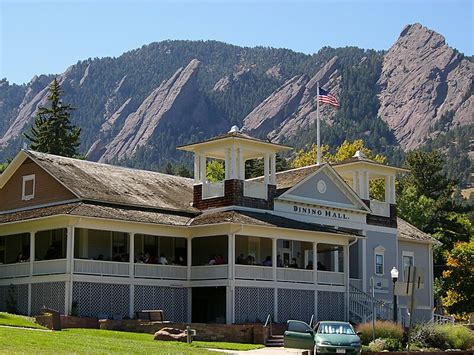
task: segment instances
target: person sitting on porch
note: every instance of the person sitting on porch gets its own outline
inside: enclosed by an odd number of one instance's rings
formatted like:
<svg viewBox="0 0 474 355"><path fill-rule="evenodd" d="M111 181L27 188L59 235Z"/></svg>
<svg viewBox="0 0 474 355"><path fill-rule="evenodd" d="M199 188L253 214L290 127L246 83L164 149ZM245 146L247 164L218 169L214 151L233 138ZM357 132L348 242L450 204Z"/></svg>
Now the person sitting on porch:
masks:
<svg viewBox="0 0 474 355"><path fill-rule="evenodd" d="M160 256L159 260L159 264L166 265L168 265L168 261L165 255L162 253Z"/></svg>
<svg viewBox="0 0 474 355"><path fill-rule="evenodd" d="M272 266L272 261L271 256L267 256L263 262L262 265L265 266Z"/></svg>
<svg viewBox="0 0 474 355"><path fill-rule="evenodd" d="M292 258L292 263L290 264L290 268L299 268L298 264L297 263L296 258Z"/></svg>
<svg viewBox="0 0 474 355"><path fill-rule="evenodd" d="M245 264L250 265L255 265L255 259L252 255L248 255L247 259L247 263Z"/></svg>
<svg viewBox="0 0 474 355"><path fill-rule="evenodd" d="M47 251L45 255L44 260L47 260L56 259L58 255L57 251L54 245L50 245L50 246Z"/></svg>
<svg viewBox="0 0 474 355"><path fill-rule="evenodd" d="M241 253L236 259L236 264L246 264L246 261L245 257L243 253Z"/></svg>
<svg viewBox="0 0 474 355"><path fill-rule="evenodd" d="M284 267L284 264L282 260L280 255L278 255L277 258L277 266L280 267Z"/></svg>
<svg viewBox="0 0 474 355"><path fill-rule="evenodd" d="M318 261L317 264L317 269L320 270L325 271L326 269L326 268L322 263Z"/></svg>
<svg viewBox="0 0 474 355"><path fill-rule="evenodd" d="M23 256L22 252L20 252L17 257L16 261L17 263L20 262L24 262L28 259L24 256Z"/></svg>
<svg viewBox="0 0 474 355"><path fill-rule="evenodd" d="M225 260L222 255L217 255L216 259L214 260L216 261L215 264L217 265L221 265L225 264Z"/></svg>
<svg viewBox="0 0 474 355"><path fill-rule="evenodd" d="M214 255L209 259L208 264L209 265L215 265L216 263L216 256Z"/></svg>
<svg viewBox="0 0 474 355"><path fill-rule="evenodd" d="M313 269L313 262L311 261L309 261L306 267L306 269L311 270Z"/></svg>
<svg viewBox="0 0 474 355"><path fill-rule="evenodd" d="M175 265L179 265L181 266L185 265L183 256L179 256L174 262L173 264Z"/></svg>

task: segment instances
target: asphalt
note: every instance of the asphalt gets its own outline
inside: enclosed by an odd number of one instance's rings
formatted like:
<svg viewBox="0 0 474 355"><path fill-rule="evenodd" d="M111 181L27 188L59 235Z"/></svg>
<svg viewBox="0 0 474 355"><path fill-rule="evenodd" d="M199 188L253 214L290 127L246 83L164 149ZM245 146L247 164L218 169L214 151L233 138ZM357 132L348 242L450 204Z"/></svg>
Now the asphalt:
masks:
<svg viewBox="0 0 474 355"><path fill-rule="evenodd" d="M208 349L211 350L229 354L246 355L248 354L253 355L287 355L285 354L292 355L310 355L310 351L301 349L292 349L280 347L264 347L266 348L255 349L257 350L241 351L220 350L218 349Z"/></svg>

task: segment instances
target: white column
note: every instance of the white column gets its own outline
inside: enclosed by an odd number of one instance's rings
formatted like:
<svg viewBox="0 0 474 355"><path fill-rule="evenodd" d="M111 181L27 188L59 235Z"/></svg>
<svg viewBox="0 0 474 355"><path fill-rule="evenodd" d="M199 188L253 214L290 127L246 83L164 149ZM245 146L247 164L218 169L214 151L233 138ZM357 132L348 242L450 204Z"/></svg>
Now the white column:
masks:
<svg viewBox="0 0 474 355"><path fill-rule="evenodd" d="M86 258L88 258L88 229L85 229L85 228L81 230L80 247L82 251L81 256L81 257Z"/></svg>
<svg viewBox="0 0 474 355"><path fill-rule="evenodd" d="M365 171L363 173L363 179L362 177L363 185L363 189L362 191L363 199L369 199L369 178L368 173L369 172Z"/></svg>
<svg viewBox="0 0 474 355"><path fill-rule="evenodd" d="M269 153L265 153L264 158L264 184L267 185L268 185L269 179L269 163L270 158Z"/></svg>
<svg viewBox="0 0 474 355"><path fill-rule="evenodd" d="M226 324L232 324L233 320L233 316L234 302L234 292L235 290L233 286L229 284L226 288Z"/></svg>
<svg viewBox="0 0 474 355"><path fill-rule="evenodd" d="M395 176L391 176L390 179L390 185L391 199L391 203L394 204L396 203L396 191L395 180Z"/></svg>
<svg viewBox="0 0 474 355"><path fill-rule="evenodd" d="M134 266L135 260L134 256L135 254L135 233L130 233L129 236L129 276L130 278L134 278Z"/></svg>
<svg viewBox="0 0 474 355"><path fill-rule="evenodd" d="M230 178L231 171L230 173L231 167L231 153L229 148L226 148L225 153L225 166L224 164L225 170L225 178L226 180Z"/></svg>
<svg viewBox="0 0 474 355"><path fill-rule="evenodd" d="M200 178L199 182L203 184L206 182L206 156L200 156Z"/></svg>
<svg viewBox="0 0 474 355"><path fill-rule="evenodd" d="M234 277L235 257L235 251L234 253L235 247L235 234L228 234L228 277L231 281Z"/></svg>
<svg viewBox="0 0 474 355"><path fill-rule="evenodd" d="M33 276L34 263L35 257L35 231L31 231L30 234L30 276Z"/></svg>
<svg viewBox="0 0 474 355"><path fill-rule="evenodd" d="M243 150L242 148L238 148L238 179L245 180L245 162L243 156Z"/></svg>
<svg viewBox="0 0 474 355"><path fill-rule="evenodd" d="M346 314L345 312L346 321L349 321L349 280L350 276L349 267L349 245L345 245L344 247L343 245L344 268L344 272L345 294L345 304Z"/></svg>
<svg viewBox="0 0 474 355"><path fill-rule="evenodd" d="M31 280L30 281L28 284L28 293L27 308L27 312L28 316L31 316L31 298L32 289Z"/></svg>
<svg viewBox="0 0 474 355"><path fill-rule="evenodd" d="M387 203L391 203L391 185L390 187L391 180L390 182L391 178L390 176L385 176L384 181L384 188L385 202Z"/></svg>
<svg viewBox="0 0 474 355"><path fill-rule="evenodd" d="M134 292L135 294L134 284L130 284L129 295L130 302L129 303L129 316L132 320L134 316Z"/></svg>
<svg viewBox="0 0 474 355"><path fill-rule="evenodd" d="M72 261L74 257L73 252L74 252L73 237L73 232L74 228L72 227L67 227L66 249L66 273L71 273L73 264Z"/></svg>
<svg viewBox="0 0 474 355"><path fill-rule="evenodd" d="M312 244L313 248L313 281L316 286L318 281L317 268L317 243L316 242Z"/></svg>
<svg viewBox="0 0 474 355"><path fill-rule="evenodd" d="M200 156L196 153L195 152L194 159L194 184L198 184L200 181Z"/></svg>
<svg viewBox="0 0 474 355"><path fill-rule="evenodd" d="M361 257L362 265L362 291L367 292L367 241L364 237L364 239L362 239L362 259ZM366 230L361 233L365 236L367 235Z"/></svg>
<svg viewBox="0 0 474 355"><path fill-rule="evenodd" d="M357 171L356 173L358 180L358 191L357 191L360 197L363 199L365 198L364 195L364 175L362 171Z"/></svg>
<svg viewBox="0 0 474 355"><path fill-rule="evenodd" d="M270 178L270 184L275 185L276 185L276 154L274 153L273 152L270 156L270 169L271 173Z"/></svg>
<svg viewBox="0 0 474 355"><path fill-rule="evenodd" d="M187 239L187 279L188 281L191 280L191 274L192 256L192 238L188 238L190 239Z"/></svg>
<svg viewBox="0 0 474 355"><path fill-rule="evenodd" d="M231 170L230 179L236 179L237 177L237 161L236 163L237 157L236 149L235 145L232 145L231 150Z"/></svg>
<svg viewBox="0 0 474 355"><path fill-rule="evenodd" d="M277 239L273 237L272 242L272 278L275 283L277 280L277 266L278 268L277 261Z"/></svg>
<svg viewBox="0 0 474 355"><path fill-rule="evenodd" d="M355 170L352 174L352 180L353 178L352 186L353 190L359 195L360 195L358 183L358 172L356 171Z"/></svg>

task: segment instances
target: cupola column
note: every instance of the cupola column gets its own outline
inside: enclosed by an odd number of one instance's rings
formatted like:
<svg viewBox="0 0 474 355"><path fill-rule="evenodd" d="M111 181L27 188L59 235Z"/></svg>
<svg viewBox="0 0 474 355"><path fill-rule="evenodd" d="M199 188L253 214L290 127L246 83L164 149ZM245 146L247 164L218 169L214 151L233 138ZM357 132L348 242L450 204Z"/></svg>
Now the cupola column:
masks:
<svg viewBox="0 0 474 355"><path fill-rule="evenodd" d="M200 155L200 165L199 169L200 171L199 182L203 184L206 182L206 156Z"/></svg>
<svg viewBox="0 0 474 355"><path fill-rule="evenodd" d="M270 184L272 185L276 185L276 154L274 153L273 152L270 156L271 161L270 162L270 173L271 171L270 180Z"/></svg>
<svg viewBox="0 0 474 355"><path fill-rule="evenodd" d="M235 145L232 145L231 150L231 168L230 179L237 179L237 154Z"/></svg>
<svg viewBox="0 0 474 355"><path fill-rule="evenodd" d="M229 179L231 174L230 170L231 164L231 152L230 148L226 148L225 151L225 165L224 163L225 171L225 180L227 180Z"/></svg>
<svg viewBox="0 0 474 355"><path fill-rule="evenodd" d="M269 166L270 154L268 153L267 152L264 156L264 181L265 185L268 185L269 181L269 174L270 176Z"/></svg>
<svg viewBox="0 0 474 355"><path fill-rule="evenodd" d="M243 158L243 150L242 148L238 148L238 174L237 178L241 180L245 180L245 162Z"/></svg>
<svg viewBox="0 0 474 355"><path fill-rule="evenodd" d="M200 156L196 153L194 156L194 184L198 184L200 181L200 167L199 169L200 163Z"/></svg>

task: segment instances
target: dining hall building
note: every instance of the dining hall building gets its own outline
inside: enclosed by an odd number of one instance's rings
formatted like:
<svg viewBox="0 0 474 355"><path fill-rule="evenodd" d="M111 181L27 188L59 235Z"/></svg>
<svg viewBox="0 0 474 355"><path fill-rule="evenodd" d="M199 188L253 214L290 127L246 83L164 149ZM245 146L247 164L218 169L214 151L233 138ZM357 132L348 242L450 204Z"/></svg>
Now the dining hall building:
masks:
<svg viewBox="0 0 474 355"><path fill-rule="evenodd" d="M396 216L395 177L406 170L376 163L359 152L351 159L336 165L322 164L276 173L276 154L291 148L249 137L234 127L231 131L215 138L177 148L194 154L194 180L155 172L127 168L24 150L20 151L0 177L0 310L5 310L13 298L18 313L36 315L44 305L64 313L91 317L132 318L137 310L162 309L166 319L176 322L233 323L264 322L269 314L278 323L289 319L310 320L349 320L356 323L368 320L372 317L391 319L393 292L390 270L414 265L423 269L424 288L417 290L415 317L428 321L432 316L433 302L432 248L436 241ZM206 180L206 165L210 158L224 161L225 177L220 183ZM251 159L263 159L264 173L261 178L245 179L245 162ZM384 201L373 200L369 195L369 182L384 180ZM409 297L399 297L399 319L404 319ZM403 282L404 274L400 271L399 282Z"/></svg>

